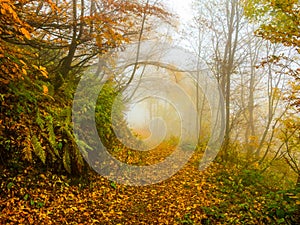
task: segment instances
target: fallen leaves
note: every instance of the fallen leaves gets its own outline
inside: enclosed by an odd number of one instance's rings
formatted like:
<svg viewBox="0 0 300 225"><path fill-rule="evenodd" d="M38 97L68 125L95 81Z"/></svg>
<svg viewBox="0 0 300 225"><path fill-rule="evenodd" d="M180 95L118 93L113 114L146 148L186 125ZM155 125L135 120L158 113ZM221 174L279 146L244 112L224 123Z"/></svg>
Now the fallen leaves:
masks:
<svg viewBox="0 0 300 225"><path fill-rule="evenodd" d="M206 202L214 202L214 199L207 199L207 193L209 190L200 189L205 184L199 178L208 176L209 172L199 172L195 166L188 165L177 174L168 180L154 185L143 187L135 187L116 184L94 173L89 174L92 180L88 183L80 183L80 185L73 185L70 179L64 176L58 176L49 172L45 173L40 173L28 169L14 176L11 171L5 170L1 178L0 223L3 224L114 224L181 224L179 221L186 215L195 222L199 223L204 216L200 208L201 205L210 205Z"/></svg>
<svg viewBox="0 0 300 225"><path fill-rule="evenodd" d="M38 172L30 167L17 173L12 170L4 169L0 176L0 224L120 224L124 225L137 224L153 225L160 224L240 224L260 224L271 223L272 217L264 212L268 209L268 201L274 201L262 195L262 191L254 186L239 186L239 189L235 189L239 183L235 182L236 177L231 170L226 169L219 165L214 163L204 171L199 171L196 162L200 153L196 152L187 165L171 178L162 182L153 185L137 187L117 184L93 172L88 173L89 180L54 174L50 172ZM276 215L283 213L275 211Z"/></svg>

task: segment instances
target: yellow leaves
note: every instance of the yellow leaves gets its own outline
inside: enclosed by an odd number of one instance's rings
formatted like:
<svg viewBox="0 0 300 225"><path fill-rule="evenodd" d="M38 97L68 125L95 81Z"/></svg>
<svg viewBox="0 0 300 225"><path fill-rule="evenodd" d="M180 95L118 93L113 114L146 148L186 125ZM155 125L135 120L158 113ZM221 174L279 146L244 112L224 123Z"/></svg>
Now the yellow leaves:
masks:
<svg viewBox="0 0 300 225"><path fill-rule="evenodd" d="M48 179L47 178L44 174L40 174L40 177L44 180Z"/></svg>
<svg viewBox="0 0 300 225"><path fill-rule="evenodd" d="M254 135L255 136L250 135L248 138L248 145L253 147L257 147L259 144L259 137Z"/></svg>
<svg viewBox="0 0 300 225"><path fill-rule="evenodd" d="M33 68L37 69L38 71L39 69L39 67L35 65L33 65Z"/></svg>
<svg viewBox="0 0 300 225"><path fill-rule="evenodd" d="M275 99L277 99L281 98L282 94L282 92L279 88L275 87L277 88L273 88L272 92L273 90L273 95Z"/></svg>
<svg viewBox="0 0 300 225"><path fill-rule="evenodd" d="M35 68L37 71L38 69L40 73L46 78L48 78L48 73L46 68L42 66L40 66L32 65L34 69Z"/></svg>
<svg viewBox="0 0 300 225"><path fill-rule="evenodd" d="M253 165L254 170L255 169L259 169L260 167L259 163L257 162L256 161Z"/></svg>
<svg viewBox="0 0 300 225"><path fill-rule="evenodd" d="M154 195L156 195L157 194L157 190L153 189L152 191L151 189L151 193Z"/></svg>
<svg viewBox="0 0 300 225"><path fill-rule="evenodd" d="M22 68L22 73L25 75L27 75L27 73L26 69Z"/></svg>
<svg viewBox="0 0 300 225"><path fill-rule="evenodd" d="M16 195L22 198L3 199L6 203L1 215L8 220L13 216L16 222L22 220L24 224L29 224L31 220L36 224L97 224L101 223L112 224L204 224L203 222L210 220L212 224L239 224L243 222L251 224L260 224L253 216L263 217L268 203L265 198L258 197L259 192L255 192L256 198L252 201L252 192L246 189L239 190L235 189L232 182L227 186L219 187L219 191L211 187L219 184L220 174L216 178L211 174L205 174L189 164L189 167L181 171L181 175L176 175L167 181L147 187L132 187L123 185L117 190L110 188L109 181L100 176L88 174L92 180L87 187L74 185L64 188L68 178L61 176L57 180L57 175L53 175L49 172L37 175L33 173L34 181L31 175L25 172L23 176L13 180L15 186L14 190ZM207 185L209 194L204 196L203 191L194 189L196 186ZM290 198L299 205L299 199L291 193ZM192 188L184 189L181 184L189 184ZM27 195L26 201L22 196ZM219 170L214 167L212 171ZM41 186L41 180L45 186ZM18 189L21 185L24 189ZM257 190L261 191L260 185ZM269 221L267 216L264 220ZM35 188L31 188L34 183Z"/></svg>
<svg viewBox="0 0 300 225"><path fill-rule="evenodd" d="M47 72L45 67L40 66L40 68L39 68L41 73L44 77L48 78L48 72Z"/></svg>
<svg viewBox="0 0 300 225"><path fill-rule="evenodd" d="M299 92L300 90L300 85L294 81L290 81L292 82L289 82L289 84L291 88L294 92ZM300 74L300 67L298 70Z"/></svg>
<svg viewBox="0 0 300 225"><path fill-rule="evenodd" d="M43 90L43 94L47 95L48 93L48 87L46 85L42 85Z"/></svg>

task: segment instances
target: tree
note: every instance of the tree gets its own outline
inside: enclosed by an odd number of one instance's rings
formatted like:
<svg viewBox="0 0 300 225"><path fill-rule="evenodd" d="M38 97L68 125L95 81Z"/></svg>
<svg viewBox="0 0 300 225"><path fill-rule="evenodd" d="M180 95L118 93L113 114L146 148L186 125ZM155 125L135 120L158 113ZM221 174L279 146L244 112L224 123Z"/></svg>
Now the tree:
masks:
<svg viewBox="0 0 300 225"><path fill-rule="evenodd" d="M297 60L300 53L300 35L299 31L300 23L300 6L298 0L253 0L249 1L243 1L246 16L252 21L258 23L259 27L255 32L256 35L273 43L279 43L295 51L294 56L286 56L286 54L276 55L270 55L267 60L262 62L262 65L267 65L271 63L282 68L281 72L289 75L295 78L291 83L291 86L287 93L286 99L295 110L299 112L300 106L299 108L300 98L299 94L300 86L300 66ZM294 140L298 140L299 127L297 119L292 120L288 118L282 121L284 128L285 126L284 136L285 150L287 162L298 175L297 185L299 185L300 180L300 176L298 168L298 163L292 155L291 151L295 148ZM283 60L290 63L282 63Z"/></svg>
<svg viewBox="0 0 300 225"><path fill-rule="evenodd" d="M158 6L149 4L144 4L137 1L131 1L125 0L121 1L83 0L71 0L65 1L57 0L53 6L42 1L34 1L23 6L25 21L34 28L33 38L25 43L32 47L39 55L39 60L44 66L48 68L50 73L54 75L52 81L57 89L63 85L64 81L68 82L76 80L77 75L85 68L94 63L97 56L109 51L120 47L124 44L134 39L139 32L139 23L135 22L141 19L144 13L158 17L163 18L168 14Z"/></svg>
<svg viewBox="0 0 300 225"><path fill-rule="evenodd" d="M299 0L251 0L249 1L243 1L243 4L245 11L246 16L251 20L249 21L255 22L259 24L259 28L255 32L256 35L270 41L272 43L279 43L285 46L290 47L300 54L300 35L299 31L300 23L300 11ZM295 78L294 87L300 85L300 66L297 59L300 55L293 57L286 57L284 54L276 57L270 56L270 60L275 63L279 64L281 59L288 60L292 62L291 66L287 68L287 73ZM300 104L299 96L294 95L288 98L292 103L295 107L299 108L299 102ZM296 89L292 87L294 90L294 92L300 92Z"/></svg>
<svg viewBox="0 0 300 225"><path fill-rule="evenodd" d="M71 114L72 98L78 80L87 67L97 62L99 56L113 50L122 50L124 43L136 40L140 30L140 20L144 14L150 15L164 19L168 15L159 4L144 4L139 1L66 0L47 1L33 0L23 0L19 1L3 0L0 4L0 68L0 88L1 92L0 99L0 158L5 166L15 162L19 167L23 161L60 170L64 168L68 172L81 172L84 164L81 154L77 148L75 138L72 132ZM147 29L151 27L148 23Z"/></svg>
<svg viewBox="0 0 300 225"><path fill-rule="evenodd" d="M210 2L205 4L204 7L198 4L199 9L197 21L203 26L208 28L210 30L211 42L208 46L212 46L212 49L207 50L213 52L213 54L208 61L206 58L206 63L209 65L220 85L225 101L225 134L223 146L224 159L228 158L232 127L232 118L233 113L231 96L233 87L232 83L232 79L237 68L241 64L244 57L242 55L243 53L239 52L239 43L241 39L240 32L243 26L242 13L241 8L238 1L232 0L223 4L219 4L215 2ZM204 16L204 12L208 14ZM201 7L203 7L201 11Z"/></svg>

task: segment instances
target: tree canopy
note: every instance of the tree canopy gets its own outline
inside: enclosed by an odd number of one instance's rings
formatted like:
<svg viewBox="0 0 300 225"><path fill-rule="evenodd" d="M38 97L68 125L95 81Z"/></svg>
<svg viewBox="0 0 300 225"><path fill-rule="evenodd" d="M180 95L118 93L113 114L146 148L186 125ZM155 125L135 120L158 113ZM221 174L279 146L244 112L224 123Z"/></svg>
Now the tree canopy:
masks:
<svg viewBox="0 0 300 225"><path fill-rule="evenodd" d="M300 22L300 8L298 0L251 0L249 1L243 1L244 3L245 14L251 19L259 23L260 27L257 29L256 34L274 43L281 43L287 46L292 46L296 48L299 54L300 52L300 36L299 32Z"/></svg>

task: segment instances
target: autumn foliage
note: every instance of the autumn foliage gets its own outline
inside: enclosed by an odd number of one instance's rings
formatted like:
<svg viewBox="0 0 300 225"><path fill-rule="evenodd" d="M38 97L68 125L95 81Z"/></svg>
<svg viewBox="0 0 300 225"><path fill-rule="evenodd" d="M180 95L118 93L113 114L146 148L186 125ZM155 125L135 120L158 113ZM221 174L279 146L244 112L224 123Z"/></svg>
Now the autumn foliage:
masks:
<svg viewBox="0 0 300 225"><path fill-rule="evenodd" d="M300 216L300 200L299 190L290 182L297 180L298 165L293 154L299 150L299 118L295 112L300 109L299 90L299 67L288 68L287 72L295 79L291 81L291 87L285 94L285 100L290 102L289 118L284 118L280 121L281 125L274 135L286 145L286 155L271 162L251 162L238 151L243 145L237 141L228 143L230 157L225 161L217 159L204 172L198 169L199 161L203 155L206 143L200 143L190 161L176 174L169 179L154 185L142 187L135 187L118 184L92 171L87 164L78 148L72 128L72 102L78 82L91 66L98 62L99 57L124 49L127 43L148 39L143 32L151 32L158 22L169 22L171 16L158 1L116 0L0 0L0 224L180 224L298 224ZM112 155L123 163L146 166L161 162L174 151L178 143L177 136L164 141L150 152L142 152L124 147L117 138L112 126L111 112L114 104L122 94L119 84L112 77L104 84L95 108L95 120L99 136ZM274 43L279 43L292 48L299 53L299 7L298 0L254 0L244 1L245 11L249 19L262 22L255 34ZM118 123L125 133L130 133L123 115L124 104L118 102L116 110ZM284 56L272 56L261 64L276 63L280 64L280 60L295 60ZM291 174L291 167L296 172L286 179L269 171L273 169L280 170L280 174ZM85 133L87 140L91 131L87 126ZM266 15L272 16L265 21Z"/></svg>
<svg viewBox="0 0 300 225"><path fill-rule="evenodd" d="M136 21L144 15L165 19L168 14L159 5L145 4L135 1L46 1L24 0L20 1L6 0L0 0L0 87L1 91L0 138L1 157L3 164L20 164L25 163L46 165L58 171L81 172L85 166L81 155L77 149L71 126L71 110L73 94L80 76L88 67L96 62L98 57L111 50L121 50L122 45L134 40L140 31L140 25Z"/></svg>

